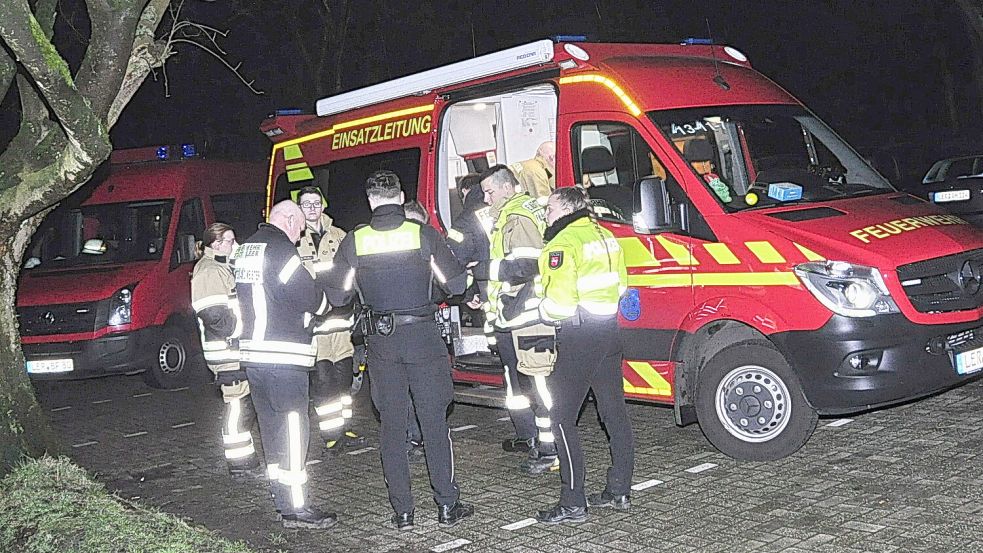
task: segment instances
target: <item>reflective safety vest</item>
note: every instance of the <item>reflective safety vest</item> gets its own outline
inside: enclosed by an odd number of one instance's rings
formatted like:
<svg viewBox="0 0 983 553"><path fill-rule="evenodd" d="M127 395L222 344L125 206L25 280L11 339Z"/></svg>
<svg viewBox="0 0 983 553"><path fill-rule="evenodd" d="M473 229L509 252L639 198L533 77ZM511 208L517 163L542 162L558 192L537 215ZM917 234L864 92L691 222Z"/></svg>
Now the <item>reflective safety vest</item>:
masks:
<svg viewBox="0 0 983 553"><path fill-rule="evenodd" d="M539 307L539 313L544 321L557 321L576 315L578 307L595 316L615 316L618 311L619 298L627 290L627 271L622 250L611 232L601 227L585 215L569 223L545 246L539 260L539 266L542 277L542 301Z"/></svg>
<svg viewBox="0 0 983 553"><path fill-rule="evenodd" d="M223 371L239 370L239 355L237 339L242 332L242 320L235 294L235 281L226 256L219 256L211 247L206 247L203 256L195 265L191 282L192 304L198 323L204 358L210 370L216 373Z"/></svg>
<svg viewBox="0 0 983 553"><path fill-rule="evenodd" d="M354 350L351 340L351 328L354 323L351 308L333 308L323 316L314 318L313 332L317 346L317 360L326 359L334 362L353 356ZM308 226L300 237L297 248L303 265L316 280L318 273L323 273L332 267L334 257L345 235L343 230L334 226L331 218L326 214L322 214L320 220L321 227L323 231L319 243L315 246L314 230Z"/></svg>
<svg viewBox="0 0 983 553"><path fill-rule="evenodd" d="M534 199L525 194L520 193L507 200L498 215L490 239L490 263L488 287L488 300L485 304L485 334L491 336L494 329L509 330L531 325L539 322L538 310L539 302L537 295L541 284L539 274L523 284L512 284L508 283L511 266L517 265L524 260L533 268L542 251L542 235L546 228L544 210ZM512 217L523 217L529 220L535 225L540 237L538 241L525 244L505 244L505 229Z"/></svg>

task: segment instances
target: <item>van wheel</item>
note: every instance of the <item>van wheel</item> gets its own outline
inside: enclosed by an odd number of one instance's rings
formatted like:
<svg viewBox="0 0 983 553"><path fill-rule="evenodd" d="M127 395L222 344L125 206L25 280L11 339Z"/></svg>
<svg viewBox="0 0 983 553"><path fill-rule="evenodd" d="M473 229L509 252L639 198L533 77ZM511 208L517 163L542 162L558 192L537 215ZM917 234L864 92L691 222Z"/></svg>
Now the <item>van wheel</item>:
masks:
<svg viewBox="0 0 983 553"><path fill-rule="evenodd" d="M817 413L807 402L798 379L783 356L768 341L750 340L727 347L716 354L704 365L699 376L696 410L701 429L706 437L715 447L728 456L741 460L766 461L784 458L798 450L812 435L818 420Z"/></svg>
<svg viewBox="0 0 983 553"><path fill-rule="evenodd" d="M155 354L148 368L142 374L144 381L151 387L163 389L172 389L187 385L190 381L193 363L192 357L193 352L188 334L176 326L168 325L163 330L153 347Z"/></svg>

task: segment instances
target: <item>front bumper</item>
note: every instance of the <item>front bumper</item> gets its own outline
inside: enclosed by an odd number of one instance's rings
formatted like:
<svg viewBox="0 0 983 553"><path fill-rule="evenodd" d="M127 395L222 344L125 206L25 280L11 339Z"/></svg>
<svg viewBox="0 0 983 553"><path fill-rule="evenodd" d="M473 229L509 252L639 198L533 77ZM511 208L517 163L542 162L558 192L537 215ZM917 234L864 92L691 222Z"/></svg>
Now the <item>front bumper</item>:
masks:
<svg viewBox="0 0 983 553"><path fill-rule="evenodd" d="M49 373L29 373L30 378L37 380L63 380L87 378L124 373L144 369L155 361L157 353L156 343L161 338L161 327L150 327L122 334L108 335L94 340L25 344L22 347L26 361L34 361L64 359L71 359L73 363L73 370L69 372Z"/></svg>
<svg viewBox="0 0 983 553"><path fill-rule="evenodd" d="M965 375L959 375L954 367L954 354L983 346L983 321L944 325L922 325L911 322L900 313L866 318L852 318L835 315L826 325L815 331L782 332L771 336L795 370L800 379L807 399L812 406L824 414L837 414L853 412L914 399L962 384L979 376L983 371Z"/></svg>

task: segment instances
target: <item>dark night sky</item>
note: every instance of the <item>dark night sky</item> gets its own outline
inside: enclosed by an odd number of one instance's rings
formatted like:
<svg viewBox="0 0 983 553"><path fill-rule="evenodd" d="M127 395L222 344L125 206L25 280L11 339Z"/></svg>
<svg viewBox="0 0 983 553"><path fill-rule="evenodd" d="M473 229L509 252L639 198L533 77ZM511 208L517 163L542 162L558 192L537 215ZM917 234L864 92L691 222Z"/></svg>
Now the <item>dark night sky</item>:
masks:
<svg viewBox="0 0 983 553"><path fill-rule="evenodd" d="M349 89L555 34L584 34L603 41L674 42L689 36L707 36L707 19L717 42L730 44L745 52L755 67L795 94L863 152L896 144L913 144L938 156L977 145L983 118L980 99L971 79L972 63L965 27L950 2L922 0L729 1L711 0L629 2L609 0L568 0L560 3L541 0L410 1L354 0L343 58L342 89ZM330 65L319 75L285 62L298 57L299 45L319 42L324 32L311 14L315 0L222 0L210 3L187 0L186 12L195 19L232 32L222 43L231 62L244 61L242 71L266 94L253 96L234 76L206 54L183 45L169 63L170 97L165 97L162 82L149 79L125 111L111 134L116 147L206 139L224 149L262 158L269 146L257 129L261 119L278 106L313 109L319 81L324 89L336 80ZM947 117L945 72L950 73L951 94L958 109L958 118Z"/></svg>

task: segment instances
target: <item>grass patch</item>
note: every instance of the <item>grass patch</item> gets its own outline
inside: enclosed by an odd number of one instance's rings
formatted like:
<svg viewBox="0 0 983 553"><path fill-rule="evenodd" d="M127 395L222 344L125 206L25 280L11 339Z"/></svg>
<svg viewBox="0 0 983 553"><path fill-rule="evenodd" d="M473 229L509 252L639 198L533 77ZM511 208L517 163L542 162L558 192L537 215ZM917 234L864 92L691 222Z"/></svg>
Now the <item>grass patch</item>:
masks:
<svg viewBox="0 0 983 553"><path fill-rule="evenodd" d="M108 553L251 553L246 544L224 540L205 529L192 527L172 515L126 502L106 491L103 485L90 479L84 470L74 465L66 458L32 460L17 468L0 481L0 551L24 553L59 553L63 552Z"/></svg>

